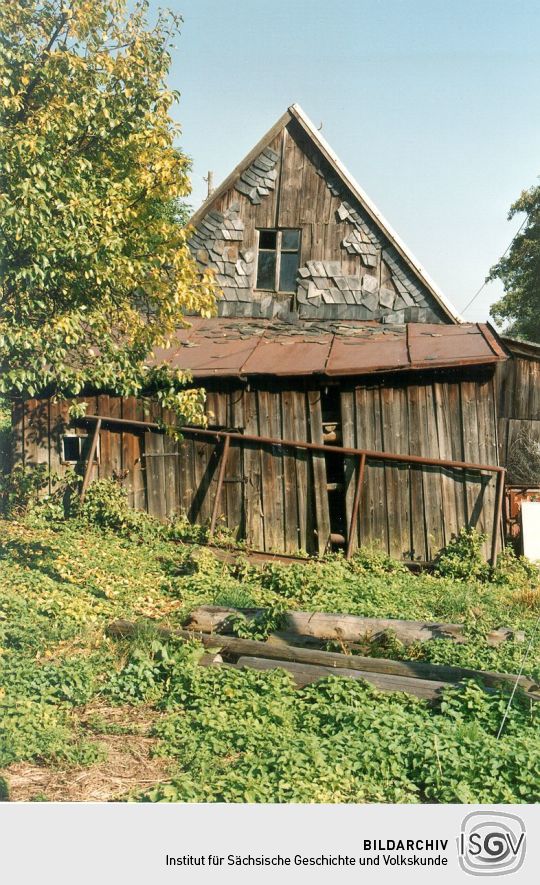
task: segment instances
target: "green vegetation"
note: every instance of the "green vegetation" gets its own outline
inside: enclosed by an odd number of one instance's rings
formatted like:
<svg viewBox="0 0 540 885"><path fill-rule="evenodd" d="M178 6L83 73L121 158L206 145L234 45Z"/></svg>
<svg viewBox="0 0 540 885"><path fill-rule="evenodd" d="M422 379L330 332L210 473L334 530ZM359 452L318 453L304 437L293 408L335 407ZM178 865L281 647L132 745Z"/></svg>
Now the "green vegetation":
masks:
<svg viewBox="0 0 540 885"><path fill-rule="evenodd" d="M178 146L179 127L170 115L179 95L169 88L167 81L181 18L163 10L150 22L147 2L128 3L124 0L14 0L2 6L2 40L0 44L0 177L2 296L0 303L0 390L10 395L33 396L38 390L69 397L93 387L131 396L154 386L161 402L186 420L202 421L204 392L185 387L190 375L163 365L150 368L146 362L156 346L164 345L182 323L185 311L211 315L215 310L216 289L211 272L200 273L188 249L185 200L190 191L189 176L190 160Z"/></svg>
<svg viewBox="0 0 540 885"><path fill-rule="evenodd" d="M497 323L506 323L505 333L527 340L540 342L540 319L538 311L538 295L540 280L540 186L536 185L522 192L519 197L512 205L508 216L509 220L524 213L525 217L509 248L495 266L491 268L488 280L500 279L504 287L504 294L501 299L491 306L490 313Z"/></svg>
<svg viewBox="0 0 540 885"><path fill-rule="evenodd" d="M473 683L448 688L438 708L403 694L382 694L368 685L334 677L297 691L284 671L259 672L197 667L202 646L158 637L155 622L178 627L190 610L201 603L264 608L267 613L252 624L237 618L235 632L259 639L276 627L285 608L465 623L469 642L462 645L443 640L405 646L391 636L365 646L368 654L518 672L528 643L508 641L493 649L485 640L486 631L505 625L532 636L540 609L537 570L508 552L491 580L479 565L477 539L461 535L438 561L436 574L411 575L406 568L375 551L362 551L348 563L340 555L290 566L274 563L253 567L240 549L234 562L225 564L200 542L205 532L182 522L162 527L143 515L128 512L121 491L96 482L82 510L66 520L44 500L26 507L23 514L0 522L1 695L0 774L9 785L11 763L41 766L52 772L71 766L97 771L107 755L107 738L142 736L150 742L153 758L163 757L169 766L165 779L123 793L111 785L110 796L150 801L405 802L535 802L540 792L538 712L516 697L501 737L496 739L508 698L504 693L487 694ZM106 624L119 617L139 622L138 634L130 640L113 640L105 635ZM537 634L523 671L540 682L540 638Z"/></svg>

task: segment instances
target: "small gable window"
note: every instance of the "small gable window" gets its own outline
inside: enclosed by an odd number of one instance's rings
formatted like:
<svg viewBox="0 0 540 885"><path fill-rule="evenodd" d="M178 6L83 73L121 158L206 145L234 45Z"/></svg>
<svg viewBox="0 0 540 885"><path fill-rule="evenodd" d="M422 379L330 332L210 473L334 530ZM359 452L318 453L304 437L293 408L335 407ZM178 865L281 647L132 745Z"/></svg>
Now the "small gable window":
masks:
<svg viewBox="0 0 540 885"><path fill-rule="evenodd" d="M259 230L258 262L257 267L257 289L284 292L294 292L296 288L296 281L299 264L300 246L300 230L294 229L287 229L277 230Z"/></svg>

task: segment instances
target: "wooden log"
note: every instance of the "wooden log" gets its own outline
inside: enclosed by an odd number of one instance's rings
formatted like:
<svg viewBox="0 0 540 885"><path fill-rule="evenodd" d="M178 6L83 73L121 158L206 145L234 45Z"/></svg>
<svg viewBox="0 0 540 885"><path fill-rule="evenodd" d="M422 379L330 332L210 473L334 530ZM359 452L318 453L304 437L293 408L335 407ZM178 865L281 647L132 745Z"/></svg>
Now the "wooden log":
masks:
<svg viewBox="0 0 540 885"><path fill-rule="evenodd" d="M494 672L414 661L404 661L328 652L319 649L303 648L280 642L251 640L222 635L198 633L186 630L170 630L166 628L158 628L160 634L166 637L175 636L186 640L197 639L207 648L218 649L223 658L255 657L306 665L322 666L331 670L355 670L413 679L432 680L448 683L454 683L467 678L481 679L488 686L496 688L506 683L511 686L515 684L535 700L540 699L539 687L528 678ZM132 636L137 630L136 625L128 621L115 621L107 629L108 635L122 638Z"/></svg>
<svg viewBox="0 0 540 885"><path fill-rule="evenodd" d="M329 667L296 663L283 660L271 660L254 657L245 656L240 658L235 666L239 668L246 667L259 670L283 669L293 676L296 686L300 688L324 678L331 676L337 676L357 680L365 680L381 691L389 692L402 691L420 698L431 700L437 700L446 683L442 682L386 675L353 669L344 669L336 670Z"/></svg>
<svg viewBox="0 0 540 885"><path fill-rule="evenodd" d="M393 631L398 639L405 643L429 640L435 638L450 638L455 641L466 642L463 624L433 623L392 619L367 618L345 614L291 611L284 614L282 629L290 633L316 637L323 640L359 641L367 637L373 639L389 630ZM249 619L254 618L260 610L252 609L240 610L215 606L202 606L191 612L187 624L192 629L210 632L222 629L230 617L242 613Z"/></svg>
<svg viewBox="0 0 540 885"><path fill-rule="evenodd" d="M345 642L356 642L376 639L388 631L392 631L399 640L405 644L443 638L462 643L467 641L462 624L428 622L394 619L371 618L335 613L289 611L284 614L281 632L315 638L322 640L335 640ZM237 609L215 606L201 606L191 612L186 623L190 628L204 632L213 632L225 629L228 618L242 613L249 621L261 613L261 609ZM496 647L506 640L524 641L525 637L523 632L503 627L486 633L486 642L490 645Z"/></svg>

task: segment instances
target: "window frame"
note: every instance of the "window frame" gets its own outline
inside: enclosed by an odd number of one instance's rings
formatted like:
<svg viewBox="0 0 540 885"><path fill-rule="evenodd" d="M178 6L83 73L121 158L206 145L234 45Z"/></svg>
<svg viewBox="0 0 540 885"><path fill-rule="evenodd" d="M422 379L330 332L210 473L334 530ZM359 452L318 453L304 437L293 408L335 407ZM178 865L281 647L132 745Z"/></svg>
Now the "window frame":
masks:
<svg viewBox="0 0 540 885"><path fill-rule="evenodd" d="M61 435L61 446L60 459L62 464L68 465L72 465L87 461L89 459L85 455L85 446L88 446L89 438L88 433L78 434L72 431L67 431ZM79 440L79 456L77 460L67 459L65 456L65 450L64 441L66 438ZM98 438L94 459L94 463L100 463L100 439Z"/></svg>
<svg viewBox="0 0 540 885"><path fill-rule="evenodd" d="M255 291L266 292L275 292L276 294L291 295L295 294L297 288L290 290L284 290L279 288L281 273L281 258L282 252L289 254L296 254L298 257L298 268L300 265L300 257L302 241L302 232L301 228L286 227L280 228L268 228L257 228L257 247L255 273ZM269 289L258 286L259 258L261 252L275 252L276 259L275 263L274 284L274 288ZM296 250L288 249L282 249L282 234L291 231L298 232L298 246ZM276 245L275 249L265 249L260 247L260 235L265 232L276 233Z"/></svg>

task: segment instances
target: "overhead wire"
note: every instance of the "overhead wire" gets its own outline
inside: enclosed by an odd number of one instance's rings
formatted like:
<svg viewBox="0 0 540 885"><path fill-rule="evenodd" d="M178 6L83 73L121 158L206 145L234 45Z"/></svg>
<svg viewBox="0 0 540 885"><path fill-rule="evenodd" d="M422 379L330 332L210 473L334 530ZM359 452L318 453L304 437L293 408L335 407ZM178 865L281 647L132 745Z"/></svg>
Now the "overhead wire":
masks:
<svg viewBox="0 0 540 885"><path fill-rule="evenodd" d="M483 283L473 296L466 306L462 308L461 313L464 314L474 302L478 296L483 290L489 281L489 278L486 278ZM516 232L513 236L512 239L506 248L501 257L502 258L507 254L517 237L525 225L529 218L529 216L527 215Z"/></svg>

